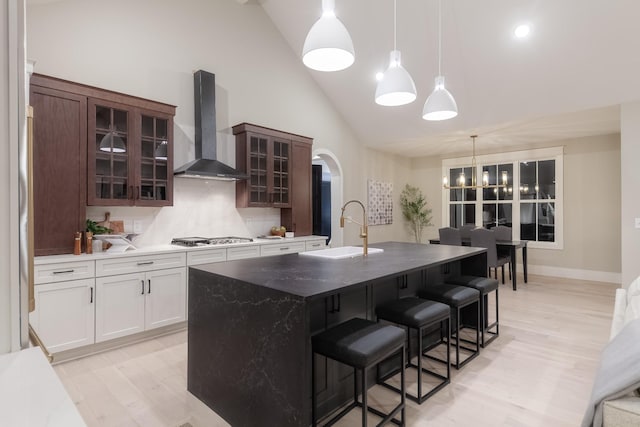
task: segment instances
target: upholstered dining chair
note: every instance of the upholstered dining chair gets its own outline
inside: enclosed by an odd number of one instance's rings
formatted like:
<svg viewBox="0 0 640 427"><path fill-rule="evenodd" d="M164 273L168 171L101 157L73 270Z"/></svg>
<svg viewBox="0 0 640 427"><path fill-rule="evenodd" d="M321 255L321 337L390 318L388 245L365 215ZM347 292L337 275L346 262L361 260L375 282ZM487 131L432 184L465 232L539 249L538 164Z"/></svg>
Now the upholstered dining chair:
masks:
<svg viewBox="0 0 640 427"><path fill-rule="evenodd" d="M450 227L439 228L439 231L440 244L461 246L462 242L460 232L458 229Z"/></svg>
<svg viewBox="0 0 640 427"><path fill-rule="evenodd" d="M490 269L494 268L494 276L497 280L497 268L502 267L502 283L504 284L505 280L504 269L504 265L509 263L510 257L499 257L497 252L496 237L494 231L483 228L478 228L471 231L471 246L487 248L487 265L489 269L489 278L490 276Z"/></svg>
<svg viewBox="0 0 640 427"><path fill-rule="evenodd" d="M470 235L471 231L475 229L477 225L473 224L465 224L459 228L461 237L461 239L470 239Z"/></svg>
<svg viewBox="0 0 640 427"><path fill-rule="evenodd" d="M499 225L493 228L497 241L503 240L504 241L512 241L512 229L511 227ZM506 247L498 247L498 257L510 257L510 248ZM511 281L512 269L511 263L515 260L509 259L509 278Z"/></svg>

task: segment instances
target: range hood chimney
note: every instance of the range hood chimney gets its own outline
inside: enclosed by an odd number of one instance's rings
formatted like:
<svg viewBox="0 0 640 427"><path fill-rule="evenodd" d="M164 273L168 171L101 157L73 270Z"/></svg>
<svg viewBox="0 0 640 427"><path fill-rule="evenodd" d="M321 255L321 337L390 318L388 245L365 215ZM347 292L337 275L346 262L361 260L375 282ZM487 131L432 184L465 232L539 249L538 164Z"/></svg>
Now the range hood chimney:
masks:
<svg viewBox="0 0 640 427"><path fill-rule="evenodd" d="M194 74L195 127L195 159L175 170L174 175L178 177L225 180L241 180L248 179L247 175L217 160L216 112L215 107L215 75L199 69Z"/></svg>

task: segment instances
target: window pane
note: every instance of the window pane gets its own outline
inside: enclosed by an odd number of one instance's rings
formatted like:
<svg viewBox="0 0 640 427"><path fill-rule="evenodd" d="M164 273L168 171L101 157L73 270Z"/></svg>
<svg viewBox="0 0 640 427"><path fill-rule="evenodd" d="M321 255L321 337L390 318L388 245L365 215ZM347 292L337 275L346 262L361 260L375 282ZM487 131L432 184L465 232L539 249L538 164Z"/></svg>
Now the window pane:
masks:
<svg viewBox="0 0 640 427"><path fill-rule="evenodd" d="M496 203L490 204L483 204L483 228L492 228L496 226Z"/></svg>
<svg viewBox="0 0 640 427"><path fill-rule="evenodd" d="M504 183L503 177L506 175L507 180L506 181L507 188L500 188L498 195L499 195L498 200L513 200L513 164L502 164L498 166L498 174L497 178L499 181L499 185Z"/></svg>
<svg viewBox="0 0 640 427"><path fill-rule="evenodd" d="M495 185L497 176L497 165L486 165L488 166L483 166L482 171L483 172L482 176L484 179L484 173L487 172L488 174L488 185ZM495 188L483 188L483 200L497 200L497 192ZM484 185L484 180L482 180L482 184Z"/></svg>
<svg viewBox="0 0 640 427"><path fill-rule="evenodd" d="M449 180L449 185L454 186L459 186L459 181L458 181L460 173L462 172L462 168L456 168L450 169ZM454 190L450 190L450 201L462 201L463 191L464 190L458 189ZM450 223L453 224L453 222Z"/></svg>
<svg viewBox="0 0 640 427"><path fill-rule="evenodd" d="M512 203L501 203L497 205L498 209L497 210L498 214L497 216L498 220L497 221L498 225L509 226L507 227L512 227Z"/></svg>
<svg viewBox="0 0 640 427"><path fill-rule="evenodd" d="M464 224L475 224L475 204L464 204Z"/></svg>
<svg viewBox="0 0 640 427"><path fill-rule="evenodd" d="M535 185L536 187L536 162L520 162L520 184L519 188L520 192L520 198L523 200L532 199L536 199Z"/></svg>
<svg viewBox="0 0 640 427"><path fill-rule="evenodd" d="M466 168L464 168L465 180L465 185L470 186L474 185L473 184L473 175L471 166ZM465 189L464 192L464 200L467 201L475 201L476 199L476 190L474 189Z"/></svg>
<svg viewBox="0 0 640 427"><path fill-rule="evenodd" d="M454 204L456 205L450 205L450 227L457 228L461 227L462 225L462 205L458 204Z"/></svg>
<svg viewBox="0 0 640 427"><path fill-rule="evenodd" d="M551 242L555 241L555 203L551 202L542 202L537 204L538 206L538 241L544 241Z"/></svg>
<svg viewBox="0 0 640 427"><path fill-rule="evenodd" d="M555 199L555 160L549 160L545 161L538 161L538 171L539 199Z"/></svg>
<svg viewBox="0 0 640 427"><path fill-rule="evenodd" d="M520 203L520 240L536 240L536 203Z"/></svg>

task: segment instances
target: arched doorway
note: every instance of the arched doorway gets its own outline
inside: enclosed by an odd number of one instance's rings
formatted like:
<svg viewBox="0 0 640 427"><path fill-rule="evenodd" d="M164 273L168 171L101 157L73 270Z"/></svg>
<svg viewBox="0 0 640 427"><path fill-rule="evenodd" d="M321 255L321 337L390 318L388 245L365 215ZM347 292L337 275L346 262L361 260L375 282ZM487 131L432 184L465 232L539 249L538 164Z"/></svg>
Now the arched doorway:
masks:
<svg viewBox="0 0 640 427"><path fill-rule="evenodd" d="M313 225L314 233L328 230L329 243L334 247L343 246L343 230L339 227L340 207L342 206L343 198L342 170L338 161L334 154L328 150L322 149L313 150L312 165L316 172L314 172L314 183L312 188L313 212Z"/></svg>

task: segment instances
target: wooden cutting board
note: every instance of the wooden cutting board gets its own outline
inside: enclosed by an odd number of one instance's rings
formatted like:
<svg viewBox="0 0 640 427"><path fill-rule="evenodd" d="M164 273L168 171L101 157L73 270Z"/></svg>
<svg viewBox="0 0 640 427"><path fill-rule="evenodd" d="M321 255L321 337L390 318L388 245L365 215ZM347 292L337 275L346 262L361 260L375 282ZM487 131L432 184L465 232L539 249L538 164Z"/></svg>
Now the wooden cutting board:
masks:
<svg viewBox="0 0 640 427"><path fill-rule="evenodd" d="M113 234L125 233L124 232L124 224L122 220L115 221L111 221L110 218L110 212L106 212L105 215L105 220L97 223L97 225L105 227L111 229Z"/></svg>

